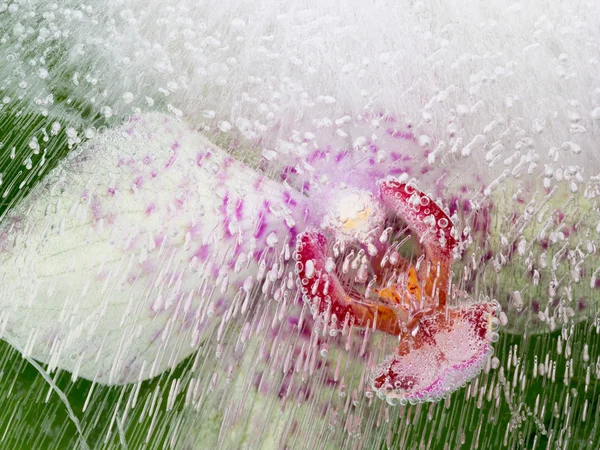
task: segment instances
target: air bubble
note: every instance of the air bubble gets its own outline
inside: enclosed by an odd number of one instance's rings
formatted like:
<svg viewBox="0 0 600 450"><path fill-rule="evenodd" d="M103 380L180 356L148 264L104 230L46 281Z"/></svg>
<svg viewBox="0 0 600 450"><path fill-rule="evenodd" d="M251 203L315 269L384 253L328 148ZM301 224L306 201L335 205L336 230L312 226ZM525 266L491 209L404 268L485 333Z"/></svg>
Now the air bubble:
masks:
<svg viewBox="0 0 600 450"><path fill-rule="evenodd" d="M321 349L320 347L320 352L319 352L321 356L322 357L326 358L328 356L329 348L328 344L322 344Z"/></svg>
<svg viewBox="0 0 600 450"><path fill-rule="evenodd" d="M231 131L232 127L231 123L230 123L227 121L219 121L217 125L217 126L221 131L226 133L227 132Z"/></svg>
<svg viewBox="0 0 600 450"><path fill-rule="evenodd" d="M396 397L388 396L385 397L387 403L391 406L396 406L400 404L400 399Z"/></svg>
<svg viewBox="0 0 600 450"><path fill-rule="evenodd" d="M268 246L269 247L273 248L274 247L278 244L279 240L279 239L276 233L274 231L267 236L266 242ZM308 267L307 265L307 269L308 271Z"/></svg>

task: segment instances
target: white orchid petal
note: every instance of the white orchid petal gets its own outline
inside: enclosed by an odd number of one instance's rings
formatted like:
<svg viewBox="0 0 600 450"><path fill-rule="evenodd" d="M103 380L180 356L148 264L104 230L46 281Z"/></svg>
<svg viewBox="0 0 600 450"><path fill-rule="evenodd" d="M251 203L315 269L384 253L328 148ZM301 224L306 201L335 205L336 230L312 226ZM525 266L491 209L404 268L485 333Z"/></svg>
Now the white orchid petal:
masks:
<svg viewBox="0 0 600 450"><path fill-rule="evenodd" d="M5 219L0 230L2 277L0 307L5 326L2 332L23 347L29 356L58 368L74 371L80 376L108 384L129 382L152 377L174 366L193 351L192 335L219 320L209 317L212 309L225 310L250 274L256 272L257 260L250 247L253 240L258 241L257 254L264 248L272 248L289 236L290 228L270 211L265 202L274 210L283 209L285 199L284 188L230 158L226 153L186 125L166 116L156 114L135 118L121 130L112 130L100 136L58 168ZM242 271L233 271L238 256L246 262Z"/></svg>

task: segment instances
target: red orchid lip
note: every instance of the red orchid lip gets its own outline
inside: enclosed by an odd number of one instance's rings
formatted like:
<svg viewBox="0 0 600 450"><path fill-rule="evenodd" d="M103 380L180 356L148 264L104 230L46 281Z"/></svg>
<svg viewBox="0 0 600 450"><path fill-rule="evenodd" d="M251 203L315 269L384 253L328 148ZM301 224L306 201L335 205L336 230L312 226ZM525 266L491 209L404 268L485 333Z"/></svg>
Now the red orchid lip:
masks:
<svg viewBox="0 0 600 450"><path fill-rule="evenodd" d="M457 388L479 372L491 350L491 343L497 336L492 329L498 307L497 302L482 302L453 307L447 305L450 286L451 263L459 243L451 220L443 209L428 196L411 185L392 180L384 180L379 183L380 201L384 208L403 221L414 236L418 237L420 245L424 252L424 262L413 266L405 261L396 262L395 267L404 269L402 274L382 288L374 289L375 296L360 292L353 283L344 284L329 252L329 242L324 233L315 229L310 229L297 236L296 269L304 300L310 304L314 313L322 315L327 322L337 322L363 328L369 327L400 338L396 354L376 369L372 379L373 388L390 402L435 400Z"/></svg>

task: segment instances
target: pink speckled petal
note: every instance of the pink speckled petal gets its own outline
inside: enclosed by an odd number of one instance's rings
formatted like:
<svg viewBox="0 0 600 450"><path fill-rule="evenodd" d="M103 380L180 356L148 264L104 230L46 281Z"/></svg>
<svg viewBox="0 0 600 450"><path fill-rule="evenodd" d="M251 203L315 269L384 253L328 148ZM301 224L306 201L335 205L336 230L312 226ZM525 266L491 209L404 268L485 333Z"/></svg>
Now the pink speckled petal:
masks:
<svg viewBox="0 0 600 450"><path fill-rule="evenodd" d="M373 385L380 395L392 403L401 402L433 401L445 396L463 385L479 373L485 365L487 357L492 353L492 342L498 337L492 330L493 319L496 313L494 303L475 303L464 309L451 311L449 324L445 318L445 313L441 312L436 315L421 320L418 332L411 343L411 350L404 354L393 355L378 367L373 376Z"/></svg>

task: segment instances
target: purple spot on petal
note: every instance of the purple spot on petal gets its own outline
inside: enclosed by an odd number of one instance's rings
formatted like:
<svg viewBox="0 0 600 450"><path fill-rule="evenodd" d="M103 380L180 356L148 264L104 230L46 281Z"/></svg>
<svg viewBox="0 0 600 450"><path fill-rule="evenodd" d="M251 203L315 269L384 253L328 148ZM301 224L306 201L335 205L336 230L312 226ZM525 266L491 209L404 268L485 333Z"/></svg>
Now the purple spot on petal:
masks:
<svg viewBox="0 0 600 450"><path fill-rule="evenodd" d="M296 200L294 200L289 191L285 191L283 194L283 198L285 203L292 206L296 206L297 204Z"/></svg>
<svg viewBox="0 0 600 450"><path fill-rule="evenodd" d="M209 249L210 249L209 245L205 244L203 244L198 248L194 254L194 256L198 257L201 261L206 261L209 255Z"/></svg>
<svg viewBox="0 0 600 450"><path fill-rule="evenodd" d="M244 202L242 199L239 199L236 206L235 211L235 215L238 220L242 220L243 216L243 212Z"/></svg>
<svg viewBox="0 0 600 450"><path fill-rule="evenodd" d="M339 163L350 155L349 151L345 150L345 151L338 152L335 159L337 163Z"/></svg>

